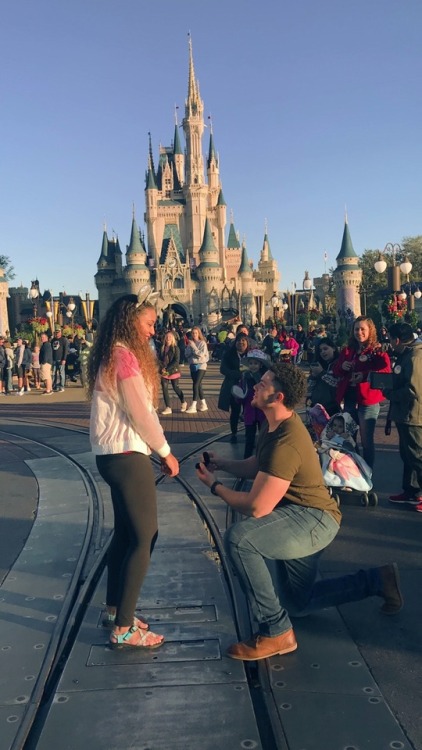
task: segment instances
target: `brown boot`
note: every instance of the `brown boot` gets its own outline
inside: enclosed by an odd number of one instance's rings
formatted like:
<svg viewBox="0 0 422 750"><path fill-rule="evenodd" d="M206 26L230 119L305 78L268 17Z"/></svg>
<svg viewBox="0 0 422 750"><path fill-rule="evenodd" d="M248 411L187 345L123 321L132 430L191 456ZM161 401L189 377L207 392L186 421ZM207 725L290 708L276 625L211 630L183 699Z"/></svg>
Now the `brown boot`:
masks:
<svg viewBox="0 0 422 750"><path fill-rule="evenodd" d="M381 608L381 612L387 615L396 615L402 608L404 603L400 588L400 583L397 563L393 563L378 568L381 581L381 590L380 594L385 600L385 601Z"/></svg>
<svg viewBox="0 0 422 750"><path fill-rule="evenodd" d="M273 637L268 637L257 634L247 641L237 643L230 646L226 653L230 658L248 661L254 661L270 657L279 654L285 654L293 651L297 649L297 644L293 629L291 629L280 635Z"/></svg>

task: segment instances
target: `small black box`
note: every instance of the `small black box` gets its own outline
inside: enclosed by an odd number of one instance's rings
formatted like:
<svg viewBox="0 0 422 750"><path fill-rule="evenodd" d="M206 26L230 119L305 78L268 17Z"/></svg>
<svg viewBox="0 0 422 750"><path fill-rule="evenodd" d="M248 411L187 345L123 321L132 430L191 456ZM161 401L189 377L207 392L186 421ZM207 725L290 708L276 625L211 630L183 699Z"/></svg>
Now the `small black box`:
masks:
<svg viewBox="0 0 422 750"><path fill-rule="evenodd" d="M369 373L369 379L370 387L374 389L385 390L391 390L393 387L393 375L390 371L390 373L379 372L373 371Z"/></svg>

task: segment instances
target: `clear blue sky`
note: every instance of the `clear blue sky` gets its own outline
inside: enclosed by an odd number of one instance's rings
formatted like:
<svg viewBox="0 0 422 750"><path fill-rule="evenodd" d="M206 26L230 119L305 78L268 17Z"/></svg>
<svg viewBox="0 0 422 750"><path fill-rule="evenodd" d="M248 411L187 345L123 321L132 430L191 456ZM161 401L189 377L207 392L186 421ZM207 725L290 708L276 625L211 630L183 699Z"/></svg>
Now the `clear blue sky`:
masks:
<svg viewBox="0 0 422 750"><path fill-rule="evenodd" d="M28 285L37 275L42 289L95 294L94 280L104 224L117 232L123 252L129 241L133 202L139 226L143 229L144 175L147 162L148 130L152 133L155 161L159 144L169 145L173 137L175 103L182 117L187 88L188 60L187 32L191 31L196 72L207 116L212 115L215 146L219 153L224 196L251 259L258 262L267 218L270 244L281 270L281 290L302 282L305 269L314 277L324 272L324 251L331 267L340 248L346 205L353 245L357 254L422 233L421 195L422 71L421 53L422 7L420 0L286 0L216 0L212 4L189 0L150 2L137 0L15 0L2 4L0 85L1 105L0 254L9 255L16 270L15 285ZM209 147L207 130L203 148Z"/></svg>

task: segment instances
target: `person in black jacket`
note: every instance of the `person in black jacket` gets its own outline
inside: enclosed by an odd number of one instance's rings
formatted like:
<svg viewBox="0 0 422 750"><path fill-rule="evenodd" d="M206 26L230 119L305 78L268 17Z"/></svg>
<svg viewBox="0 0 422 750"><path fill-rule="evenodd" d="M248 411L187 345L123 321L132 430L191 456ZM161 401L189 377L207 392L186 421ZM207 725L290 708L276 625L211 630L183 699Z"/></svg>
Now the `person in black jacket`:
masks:
<svg viewBox="0 0 422 750"><path fill-rule="evenodd" d="M238 384L241 376L241 358L246 356L250 344L248 336L243 333L239 333L236 337L234 343L227 345L222 358L220 369L220 373L225 376L220 391L218 403L218 408L230 412L231 443L236 443L238 425L241 409L241 403L236 400L232 394L232 389L233 385Z"/></svg>
<svg viewBox="0 0 422 750"><path fill-rule="evenodd" d="M187 403L185 400L183 392L178 385L178 381L181 375L179 366L180 356L180 350L176 340L175 335L171 332L167 332L164 337L163 342L158 354L160 366L161 383L165 408L161 413L164 415L168 415L172 413L170 402L168 386L170 382L181 403L181 411L185 412L187 408Z"/></svg>
<svg viewBox="0 0 422 750"><path fill-rule="evenodd" d="M62 336L62 332L60 328L56 328L54 337L52 338L51 343L53 354L53 390L64 392L65 384L65 366L69 348L69 343L67 338Z"/></svg>
<svg viewBox="0 0 422 750"><path fill-rule="evenodd" d="M43 395L50 395L53 393L52 384L52 375L53 353L52 347L47 334L42 332L41 337L41 343L39 355L40 369L40 380L45 382L45 390Z"/></svg>
<svg viewBox="0 0 422 750"><path fill-rule="evenodd" d="M0 393L6 393L6 389L5 385L6 381L6 370L7 360L6 353L4 345L4 338L0 335Z"/></svg>

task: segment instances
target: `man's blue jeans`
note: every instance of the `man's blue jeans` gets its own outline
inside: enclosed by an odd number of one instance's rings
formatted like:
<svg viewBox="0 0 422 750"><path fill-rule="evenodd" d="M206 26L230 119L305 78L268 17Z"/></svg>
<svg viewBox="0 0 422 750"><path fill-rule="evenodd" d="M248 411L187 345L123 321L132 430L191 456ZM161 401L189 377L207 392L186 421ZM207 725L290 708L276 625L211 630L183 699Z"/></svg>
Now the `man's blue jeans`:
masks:
<svg viewBox="0 0 422 750"><path fill-rule="evenodd" d="M59 387L64 389L65 385L65 365L60 362L54 362L53 367L53 388Z"/></svg>
<svg viewBox="0 0 422 750"><path fill-rule="evenodd" d="M359 600L380 593L381 585L378 569L361 570L356 573L333 579L318 580L318 561L321 554L338 533L339 525L331 515L323 511L286 502L262 518L249 517L231 526L225 534L225 545L227 553L239 577L242 588L247 597L253 617L258 624L260 635L275 637L291 629L290 615L305 615L315 610ZM279 587L280 599L275 590L273 580L265 559L278 561Z"/></svg>

